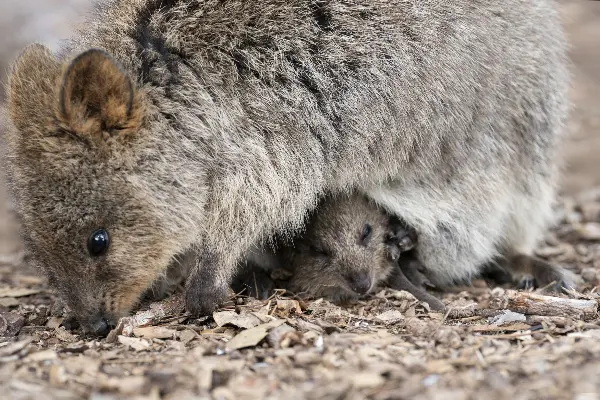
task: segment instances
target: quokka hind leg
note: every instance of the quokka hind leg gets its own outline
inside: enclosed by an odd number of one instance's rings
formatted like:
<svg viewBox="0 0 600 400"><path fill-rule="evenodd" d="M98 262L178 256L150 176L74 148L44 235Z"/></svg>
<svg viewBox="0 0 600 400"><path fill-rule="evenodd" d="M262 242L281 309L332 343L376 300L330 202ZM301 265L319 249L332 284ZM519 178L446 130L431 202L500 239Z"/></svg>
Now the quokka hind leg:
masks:
<svg viewBox="0 0 600 400"><path fill-rule="evenodd" d="M424 290L428 288L436 288L427 277L425 268L421 262L417 258L414 250L403 254L398 261L398 265L405 276L413 285Z"/></svg>
<svg viewBox="0 0 600 400"><path fill-rule="evenodd" d="M424 282L428 280L422 275L420 263L418 260L412 258L408 259L401 258L397 264L394 267L391 274L388 279L388 285L393 289L406 291L412 294L420 301L428 303L431 309L437 311L445 311L445 305L438 299L426 291ZM404 273L408 273L409 277Z"/></svg>
<svg viewBox="0 0 600 400"><path fill-rule="evenodd" d="M506 258L500 259L493 263L494 266L485 267L483 273L484 277L493 280L497 283L507 283L510 279L519 289L546 288L552 291L562 291L566 289L572 289L576 287L576 276L571 272L559 266L531 255L521 254L517 254Z"/></svg>
<svg viewBox="0 0 600 400"><path fill-rule="evenodd" d="M242 294L262 300L268 299L274 292L275 286L275 282L268 273L264 269L249 262L244 265L240 266L237 273L234 278L232 284L232 288L236 294Z"/></svg>

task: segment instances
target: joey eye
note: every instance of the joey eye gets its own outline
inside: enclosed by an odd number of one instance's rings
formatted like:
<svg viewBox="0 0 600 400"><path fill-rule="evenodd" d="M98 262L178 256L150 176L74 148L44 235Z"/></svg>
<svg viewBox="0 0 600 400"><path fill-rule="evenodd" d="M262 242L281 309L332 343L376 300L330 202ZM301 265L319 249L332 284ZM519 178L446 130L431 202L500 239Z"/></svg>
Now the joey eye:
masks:
<svg viewBox="0 0 600 400"><path fill-rule="evenodd" d="M106 253L108 249L110 240L108 232L104 229L98 229L89 236L87 244L87 249L90 256L94 257L98 257Z"/></svg>
<svg viewBox="0 0 600 400"><path fill-rule="evenodd" d="M322 248L312 245L310 247L310 251L314 254L322 256L329 256L329 254L327 251Z"/></svg>
<svg viewBox="0 0 600 400"><path fill-rule="evenodd" d="M361 234L361 242L364 244L370 237L372 232L372 228L370 224L365 224L362 229Z"/></svg>

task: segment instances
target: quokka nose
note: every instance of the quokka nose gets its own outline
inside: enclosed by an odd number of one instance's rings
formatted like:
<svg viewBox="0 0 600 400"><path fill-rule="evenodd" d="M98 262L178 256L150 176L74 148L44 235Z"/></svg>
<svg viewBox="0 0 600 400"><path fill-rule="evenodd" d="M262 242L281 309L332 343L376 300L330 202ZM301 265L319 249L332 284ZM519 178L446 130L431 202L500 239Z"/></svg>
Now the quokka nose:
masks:
<svg viewBox="0 0 600 400"><path fill-rule="evenodd" d="M360 273L355 275L351 276L349 280L350 286L356 293L361 295L365 294L370 290L372 283L371 277L366 273Z"/></svg>
<svg viewBox="0 0 600 400"><path fill-rule="evenodd" d="M91 333L98 336L106 336L109 332L111 328L111 327L107 320L103 317L98 317L98 318L90 323L89 326L90 333Z"/></svg>

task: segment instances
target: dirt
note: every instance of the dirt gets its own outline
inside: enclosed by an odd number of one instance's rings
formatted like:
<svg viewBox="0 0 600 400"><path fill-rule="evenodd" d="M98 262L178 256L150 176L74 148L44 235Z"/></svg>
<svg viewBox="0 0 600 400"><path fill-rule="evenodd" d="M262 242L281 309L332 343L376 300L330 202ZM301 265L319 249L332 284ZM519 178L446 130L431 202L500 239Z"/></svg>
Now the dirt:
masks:
<svg viewBox="0 0 600 400"><path fill-rule="evenodd" d="M600 145L600 1L561 1L561 9L572 46L570 53L574 72L573 111L569 126L572 138L565 150L569 163L565 176L561 203L556 211L559 222L537 251L539 256L567 267L581 278L577 290L561 295L544 292L545 298L529 292L516 293L506 288L491 288L483 280L441 295L450 312L446 314L433 313L407 293L384 290L357 303L340 307L319 299L308 302L277 296L265 302L237 296L211 317L199 320L187 317L178 296L145 309L126 321L106 339L97 339L61 327L60 310L42 278L23 260L23 250L17 234L18 224L9 207L0 169L0 388L3 397L14 399L179 399L206 398L229 399L283 398L296 399L505 399L568 399L590 400L600 398L600 319L598 315L600 266L600 160L596 155ZM18 50L27 42L41 39L56 49L57 39L66 37L87 7L87 0L23 0L0 4L0 67L3 71Z"/></svg>

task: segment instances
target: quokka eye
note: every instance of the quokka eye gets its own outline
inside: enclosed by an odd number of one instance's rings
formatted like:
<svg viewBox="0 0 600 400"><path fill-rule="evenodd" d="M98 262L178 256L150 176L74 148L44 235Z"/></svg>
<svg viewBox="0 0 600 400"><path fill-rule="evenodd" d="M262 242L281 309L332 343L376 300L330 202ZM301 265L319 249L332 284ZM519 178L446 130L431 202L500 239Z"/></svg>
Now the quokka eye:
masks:
<svg viewBox="0 0 600 400"><path fill-rule="evenodd" d="M104 255L108 249L110 242L109 233L104 229L98 229L91 234L88 239L87 246L88 253L93 257L98 257Z"/></svg>
<svg viewBox="0 0 600 400"><path fill-rule="evenodd" d="M365 224L362 229L361 234L361 242L364 244L370 237L372 232L372 228L370 224Z"/></svg>
<svg viewBox="0 0 600 400"><path fill-rule="evenodd" d="M325 256L325 257L329 256L329 253L324 249L323 248L312 245L310 246L310 250L313 254L321 256Z"/></svg>

